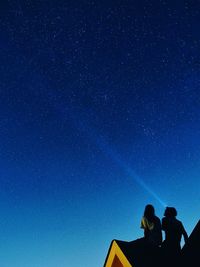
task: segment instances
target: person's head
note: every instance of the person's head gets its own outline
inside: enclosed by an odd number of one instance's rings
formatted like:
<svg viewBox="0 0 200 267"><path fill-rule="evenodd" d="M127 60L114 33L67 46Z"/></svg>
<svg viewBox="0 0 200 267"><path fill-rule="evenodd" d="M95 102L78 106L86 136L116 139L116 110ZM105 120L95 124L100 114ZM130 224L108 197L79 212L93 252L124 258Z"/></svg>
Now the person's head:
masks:
<svg viewBox="0 0 200 267"><path fill-rule="evenodd" d="M166 207L164 214L165 217L171 218L175 218L177 215L177 210L173 207Z"/></svg>
<svg viewBox="0 0 200 267"><path fill-rule="evenodd" d="M150 204L146 205L144 212L144 216L149 219L152 219L155 215L155 211L154 207Z"/></svg>

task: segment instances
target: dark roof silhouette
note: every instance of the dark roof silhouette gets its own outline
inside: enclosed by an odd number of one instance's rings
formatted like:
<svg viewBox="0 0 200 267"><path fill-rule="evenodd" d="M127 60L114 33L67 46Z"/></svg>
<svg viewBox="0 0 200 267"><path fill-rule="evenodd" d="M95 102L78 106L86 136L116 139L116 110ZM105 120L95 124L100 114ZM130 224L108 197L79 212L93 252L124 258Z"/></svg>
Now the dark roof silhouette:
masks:
<svg viewBox="0 0 200 267"><path fill-rule="evenodd" d="M131 249L130 250L129 244L130 242L121 241L117 240L113 240L111 243L107 256L105 262L104 267L110 266L123 267L125 263L128 267L128 264L130 267L132 266L132 262L129 257Z"/></svg>
<svg viewBox="0 0 200 267"><path fill-rule="evenodd" d="M162 258L161 248L159 248L155 251L155 254L152 254L145 245L143 238L133 241L129 242L117 240L112 241L103 267L142 267L157 266L161 267L165 265L163 261ZM188 241L182 249L181 254L181 258L179 264L176 262L174 262L174 266L188 267L200 266L199 260L200 252L200 219L189 237Z"/></svg>
<svg viewBox="0 0 200 267"><path fill-rule="evenodd" d="M200 252L200 219L197 224L193 230L190 236L189 237L188 241L184 246L182 249L182 256L184 265L193 266L192 263L198 262L198 264L194 266L200 266L199 260ZM191 258L192 260L192 262L191 263Z"/></svg>
<svg viewBox="0 0 200 267"><path fill-rule="evenodd" d="M132 266L136 267L155 266L159 259L160 259L158 256L160 248L157 252L152 258L152 252L150 252L146 246L145 246L143 238L133 241L129 242L125 241L115 240L112 241L105 261L104 267L132 267Z"/></svg>

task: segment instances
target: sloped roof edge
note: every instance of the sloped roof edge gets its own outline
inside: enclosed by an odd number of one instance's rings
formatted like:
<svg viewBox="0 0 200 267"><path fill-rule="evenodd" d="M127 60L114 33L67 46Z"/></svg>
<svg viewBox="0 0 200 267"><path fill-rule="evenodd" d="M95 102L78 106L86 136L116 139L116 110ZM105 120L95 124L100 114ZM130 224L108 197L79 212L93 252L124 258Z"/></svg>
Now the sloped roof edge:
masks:
<svg viewBox="0 0 200 267"><path fill-rule="evenodd" d="M120 242L120 244L125 243L129 243L123 241L113 240L111 243L106 259L104 265L104 267L112 267L112 265L114 261L115 257L118 257L123 266L128 267L132 267L132 266L124 254L124 253L121 249L119 245Z"/></svg>

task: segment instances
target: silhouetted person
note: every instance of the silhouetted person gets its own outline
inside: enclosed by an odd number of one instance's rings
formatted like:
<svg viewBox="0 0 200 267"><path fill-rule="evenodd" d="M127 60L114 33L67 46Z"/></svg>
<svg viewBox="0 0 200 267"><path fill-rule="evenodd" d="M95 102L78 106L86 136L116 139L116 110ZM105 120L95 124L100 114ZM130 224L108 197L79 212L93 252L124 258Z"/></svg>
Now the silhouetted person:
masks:
<svg viewBox="0 0 200 267"><path fill-rule="evenodd" d="M160 220L155 214L155 210L153 206L149 204L145 207L143 218L142 216L141 224L141 228L144 229L144 239L143 237L144 243L144 257L143 262L145 267L148 266L150 267L155 266L160 266L159 261L159 247L162 242L162 235L161 224Z"/></svg>
<svg viewBox="0 0 200 267"><path fill-rule="evenodd" d="M168 262L169 263L180 260L179 259L181 250L181 246L180 244L182 236L184 237L184 241L187 242L188 238L188 236L181 221L180 221L176 219L177 213L176 209L173 207L167 207L165 210L164 214L164 218L162 220L162 229L165 233L165 239L163 242L162 246L165 258Z"/></svg>
<svg viewBox="0 0 200 267"><path fill-rule="evenodd" d="M159 246L162 242L162 237L161 224L160 220L155 214L155 210L153 206L149 204L145 206L144 214L141 221L141 228L145 229L144 230L144 238L147 243L148 244L152 246Z"/></svg>

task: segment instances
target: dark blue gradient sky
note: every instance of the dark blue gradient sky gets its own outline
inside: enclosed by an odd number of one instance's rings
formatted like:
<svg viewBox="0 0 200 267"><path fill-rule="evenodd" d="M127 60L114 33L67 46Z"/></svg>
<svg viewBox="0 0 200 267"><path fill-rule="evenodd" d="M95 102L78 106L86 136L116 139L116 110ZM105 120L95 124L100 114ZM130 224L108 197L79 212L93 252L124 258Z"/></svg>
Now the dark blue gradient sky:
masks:
<svg viewBox="0 0 200 267"><path fill-rule="evenodd" d="M200 202L200 34L200 1L132 1L128 0L102 1L40 0L36 1L4 0L0 4L0 21L1 25L0 46L0 139L1 162L0 189L0 236L1 266L8 267L102 267L111 239L132 240L142 236L140 221L145 205L150 202L154 205L158 216L162 217L165 205L175 206L189 234L199 218Z"/></svg>

